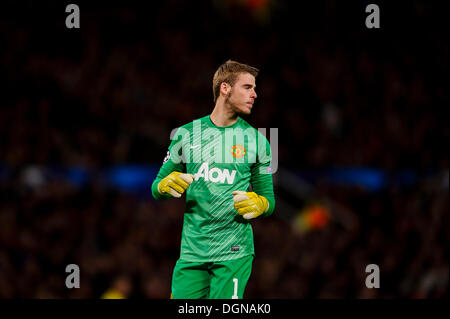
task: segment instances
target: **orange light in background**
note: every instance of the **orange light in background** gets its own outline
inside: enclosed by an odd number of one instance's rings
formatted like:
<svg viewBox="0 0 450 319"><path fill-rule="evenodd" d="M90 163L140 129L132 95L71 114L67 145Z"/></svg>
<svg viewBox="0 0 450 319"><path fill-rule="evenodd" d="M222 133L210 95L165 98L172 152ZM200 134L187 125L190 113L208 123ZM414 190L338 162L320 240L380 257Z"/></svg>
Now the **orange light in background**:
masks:
<svg viewBox="0 0 450 319"><path fill-rule="evenodd" d="M329 214L328 209L323 206L317 205L312 207L311 207L307 213L307 218L309 223L312 227L313 228L322 228L328 224L330 218Z"/></svg>
<svg viewBox="0 0 450 319"><path fill-rule="evenodd" d="M269 22L271 14L271 8L274 4L272 0L219 0L217 3L219 8L229 10L234 7L242 7L246 9L251 15L255 21L261 24L265 24Z"/></svg>
<svg viewBox="0 0 450 319"><path fill-rule="evenodd" d="M298 215L295 217L293 226L296 233L302 234L308 231L320 229L326 226L329 222L331 217L329 209L325 206L320 204L314 204L308 206L300 211Z"/></svg>
<svg viewBox="0 0 450 319"><path fill-rule="evenodd" d="M246 0L247 4L250 8L251 9L257 11L255 10L260 10L264 8L268 5L269 1L270 0Z"/></svg>

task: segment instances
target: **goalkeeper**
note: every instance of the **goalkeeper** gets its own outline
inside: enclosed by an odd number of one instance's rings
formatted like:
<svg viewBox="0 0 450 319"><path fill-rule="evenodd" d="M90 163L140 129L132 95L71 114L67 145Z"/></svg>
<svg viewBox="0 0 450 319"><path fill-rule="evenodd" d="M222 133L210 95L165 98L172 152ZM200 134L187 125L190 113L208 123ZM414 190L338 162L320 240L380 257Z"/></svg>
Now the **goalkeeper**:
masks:
<svg viewBox="0 0 450 319"><path fill-rule="evenodd" d="M259 70L248 65L229 60L219 67L213 78L213 91L215 106L211 114L187 124L178 129L169 147L168 153L151 188L155 199L162 200L182 197L186 192L186 206L183 225L180 256L173 271L171 294L171 298L184 299L204 298L225 299L242 299L250 275L255 254L251 220L255 218L263 218L272 214L275 204L271 167L271 157L270 146L266 138L239 116L250 114L257 95L255 91L255 79Z"/></svg>

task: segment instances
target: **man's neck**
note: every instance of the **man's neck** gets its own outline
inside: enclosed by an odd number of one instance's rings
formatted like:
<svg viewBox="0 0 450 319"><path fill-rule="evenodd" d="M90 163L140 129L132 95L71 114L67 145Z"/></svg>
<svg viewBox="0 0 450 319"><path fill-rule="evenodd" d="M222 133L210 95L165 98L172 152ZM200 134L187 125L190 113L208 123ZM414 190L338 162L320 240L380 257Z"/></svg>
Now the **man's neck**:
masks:
<svg viewBox="0 0 450 319"><path fill-rule="evenodd" d="M230 126L236 123L238 119L238 114L233 111L229 108L228 108L222 103L217 103L213 111L210 116L212 122L217 126L221 127L225 127Z"/></svg>

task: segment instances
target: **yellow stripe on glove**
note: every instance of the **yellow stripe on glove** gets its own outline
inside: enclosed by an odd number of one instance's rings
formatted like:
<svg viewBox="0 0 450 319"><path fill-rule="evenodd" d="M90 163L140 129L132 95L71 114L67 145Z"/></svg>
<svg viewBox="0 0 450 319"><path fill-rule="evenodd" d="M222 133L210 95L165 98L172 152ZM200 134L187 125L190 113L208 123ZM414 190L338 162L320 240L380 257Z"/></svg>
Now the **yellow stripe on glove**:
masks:
<svg viewBox="0 0 450 319"><path fill-rule="evenodd" d="M238 214L243 216L243 218L248 219L252 219L257 217L264 213L268 210L269 205L267 199L263 196L255 194L257 193L252 192L236 191L231 192L233 195L234 207L238 212Z"/></svg>
<svg viewBox="0 0 450 319"><path fill-rule="evenodd" d="M158 186L158 190L161 195L165 193L169 194L174 197L178 198L182 196L182 195L194 180L194 176L191 174L187 174L179 172L171 172L168 176L161 180Z"/></svg>

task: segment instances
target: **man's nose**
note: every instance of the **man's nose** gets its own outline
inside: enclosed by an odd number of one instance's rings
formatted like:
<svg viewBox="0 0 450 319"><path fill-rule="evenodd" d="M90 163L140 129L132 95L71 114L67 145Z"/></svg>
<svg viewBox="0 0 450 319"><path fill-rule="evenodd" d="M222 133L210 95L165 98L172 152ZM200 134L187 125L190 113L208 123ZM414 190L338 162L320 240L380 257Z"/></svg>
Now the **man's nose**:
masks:
<svg viewBox="0 0 450 319"><path fill-rule="evenodd" d="M256 91L253 90L251 96L252 98L256 99L257 97Z"/></svg>

